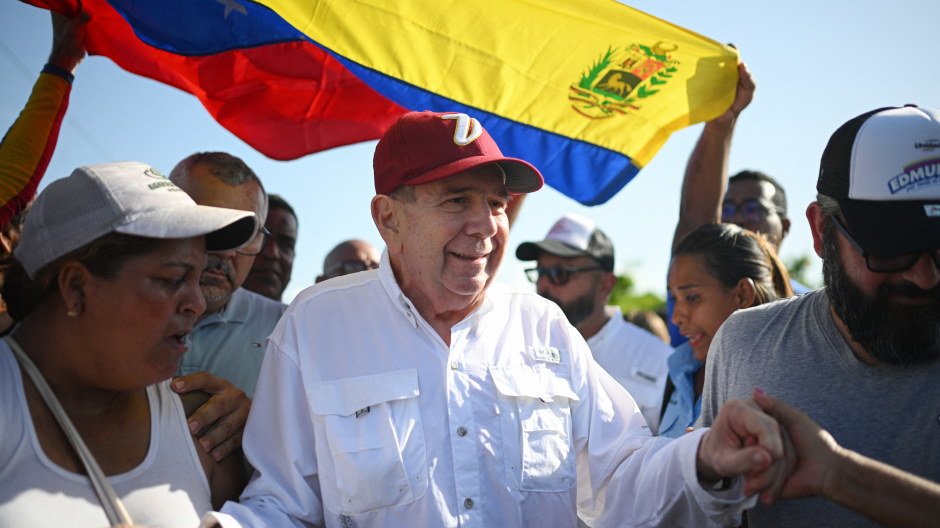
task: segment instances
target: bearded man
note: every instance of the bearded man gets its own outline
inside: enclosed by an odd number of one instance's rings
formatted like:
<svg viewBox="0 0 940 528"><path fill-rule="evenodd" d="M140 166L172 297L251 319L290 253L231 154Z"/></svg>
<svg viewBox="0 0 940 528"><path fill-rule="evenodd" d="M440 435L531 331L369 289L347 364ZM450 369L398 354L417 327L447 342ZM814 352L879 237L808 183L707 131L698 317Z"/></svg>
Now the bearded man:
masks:
<svg viewBox="0 0 940 528"><path fill-rule="evenodd" d="M940 338L940 157L936 152L940 135L940 110L909 107L873 110L848 121L833 134L823 155L817 186L819 195L807 212L816 251L824 260L825 289L733 314L718 332L709 353L701 416L696 426L711 425L722 403L759 387L803 409L844 447L936 482L940 481ZM772 508L759 507L748 512L749 526L872 526L876 524L834 503L815 498L798 501L783 501Z"/></svg>
<svg viewBox="0 0 940 528"><path fill-rule="evenodd" d="M526 271L530 281L535 283L538 295L557 304L568 320L586 341L596 362L627 390L639 407L651 432L658 435L661 409L668 370L667 359L674 349L652 334L624 320L620 307L607 305L618 278L614 274L614 247L611 241L590 219L574 214L567 214L555 223L543 241L522 243L517 249L516 257L524 261L537 260L537 267Z"/></svg>

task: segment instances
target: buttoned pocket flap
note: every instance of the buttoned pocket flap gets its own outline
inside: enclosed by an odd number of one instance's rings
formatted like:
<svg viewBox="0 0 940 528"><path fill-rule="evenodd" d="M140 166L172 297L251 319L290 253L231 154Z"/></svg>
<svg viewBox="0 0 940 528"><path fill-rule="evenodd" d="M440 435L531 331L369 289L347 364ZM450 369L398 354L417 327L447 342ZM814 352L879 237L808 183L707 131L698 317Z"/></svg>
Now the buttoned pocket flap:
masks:
<svg viewBox="0 0 940 528"><path fill-rule="evenodd" d="M546 369L519 368L503 369L491 369L489 371L499 392L505 396L536 398L546 402L551 402L557 397L561 397L576 401L580 400L579 396L572 390L569 380L558 375Z"/></svg>
<svg viewBox="0 0 940 528"><path fill-rule="evenodd" d="M419 395L417 369L408 369L397 371L331 381L311 383L307 387L312 412L319 415L329 415L350 416L378 404L415 397Z"/></svg>

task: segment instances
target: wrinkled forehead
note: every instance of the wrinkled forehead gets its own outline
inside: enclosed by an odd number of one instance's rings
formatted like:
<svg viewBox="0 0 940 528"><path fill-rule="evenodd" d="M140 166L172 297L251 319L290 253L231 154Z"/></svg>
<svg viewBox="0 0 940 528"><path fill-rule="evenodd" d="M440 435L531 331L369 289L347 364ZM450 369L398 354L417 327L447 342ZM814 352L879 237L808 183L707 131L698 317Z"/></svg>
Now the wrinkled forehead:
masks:
<svg viewBox="0 0 940 528"><path fill-rule="evenodd" d="M489 195L494 194L508 198L510 194L506 189L504 172L497 166L493 165L471 168L441 180L415 186L418 192L433 199L438 198L444 198L450 195L463 194L468 193Z"/></svg>

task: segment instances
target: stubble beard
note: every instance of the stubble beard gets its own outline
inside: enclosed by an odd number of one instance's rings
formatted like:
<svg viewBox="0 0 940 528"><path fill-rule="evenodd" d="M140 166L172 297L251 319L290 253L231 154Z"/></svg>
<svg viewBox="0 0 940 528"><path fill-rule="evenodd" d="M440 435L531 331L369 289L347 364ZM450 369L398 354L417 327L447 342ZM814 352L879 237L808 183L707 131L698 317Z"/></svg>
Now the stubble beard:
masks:
<svg viewBox="0 0 940 528"><path fill-rule="evenodd" d="M219 301L232 294L235 275L234 269L228 261L210 253L208 257L207 269L221 270L227 279L222 279L203 275L200 279L200 288L206 303L211 304Z"/></svg>
<svg viewBox="0 0 940 528"><path fill-rule="evenodd" d="M541 294L542 297L555 303L560 307L571 325L576 327L585 320L592 314L594 309L595 295L593 291L588 291L582 296L575 299L568 303L563 303L558 299L547 293Z"/></svg>

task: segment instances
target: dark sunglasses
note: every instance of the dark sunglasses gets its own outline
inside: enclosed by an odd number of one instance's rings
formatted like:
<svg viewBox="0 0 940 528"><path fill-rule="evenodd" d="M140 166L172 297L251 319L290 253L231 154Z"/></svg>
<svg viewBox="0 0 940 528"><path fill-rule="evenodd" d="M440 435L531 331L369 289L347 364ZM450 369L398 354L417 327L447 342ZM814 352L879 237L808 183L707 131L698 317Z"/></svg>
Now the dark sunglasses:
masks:
<svg viewBox="0 0 940 528"><path fill-rule="evenodd" d="M235 252L247 256L257 256L263 251L268 239L271 235L270 231L263 226L257 231L256 235L251 242L239 250Z"/></svg>
<svg viewBox="0 0 940 528"><path fill-rule="evenodd" d="M593 265L592 266L572 267L555 267L526 269L525 272L527 277L531 282L535 283L543 276L547 276L550 283L554 285L564 285L569 281L572 274L603 269L601 266Z"/></svg>
<svg viewBox="0 0 940 528"><path fill-rule="evenodd" d="M759 222L766 217L770 215L771 211L766 208L763 204L755 200L749 200L740 204L728 203L722 205L722 222L730 223L739 211L744 219L749 222ZM781 207L774 205L772 210L776 213L783 214L787 211Z"/></svg>
<svg viewBox="0 0 940 528"><path fill-rule="evenodd" d="M371 261L351 260L338 263L324 272L324 275L329 278L346 275L363 271L379 268L379 263Z"/></svg>
<svg viewBox="0 0 940 528"><path fill-rule="evenodd" d="M836 216L830 216L839 231L856 251L860 255L865 258L868 269L873 272L882 273L895 273L905 271L913 267L924 252L930 254L936 267L940 268L940 249L937 249L914 253L891 257L885 257L871 254L862 248L850 234L840 219Z"/></svg>

